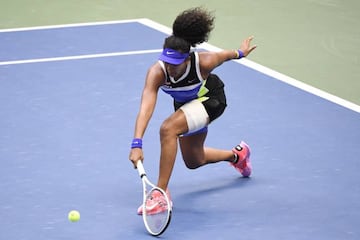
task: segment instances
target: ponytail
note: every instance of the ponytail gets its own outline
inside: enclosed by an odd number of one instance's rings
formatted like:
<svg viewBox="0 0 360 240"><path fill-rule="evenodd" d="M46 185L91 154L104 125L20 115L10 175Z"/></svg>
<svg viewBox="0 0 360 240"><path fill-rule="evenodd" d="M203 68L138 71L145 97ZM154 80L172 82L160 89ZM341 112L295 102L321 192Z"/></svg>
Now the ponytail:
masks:
<svg viewBox="0 0 360 240"><path fill-rule="evenodd" d="M185 40L193 47L201 43L208 41L210 32L213 30L215 17L213 14L200 7L195 7L197 8L192 8L184 11L178 15L173 23L172 27L174 36Z"/></svg>

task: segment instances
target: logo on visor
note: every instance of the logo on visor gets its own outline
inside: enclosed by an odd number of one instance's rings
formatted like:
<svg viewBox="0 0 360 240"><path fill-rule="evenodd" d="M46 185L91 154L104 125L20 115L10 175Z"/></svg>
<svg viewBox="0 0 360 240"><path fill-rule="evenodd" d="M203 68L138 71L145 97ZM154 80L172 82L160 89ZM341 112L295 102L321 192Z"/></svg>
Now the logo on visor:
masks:
<svg viewBox="0 0 360 240"><path fill-rule="evenodd" d="M166 54L168 55L172 55L176 53L172 51L171 51L167 51Z"/></svg>

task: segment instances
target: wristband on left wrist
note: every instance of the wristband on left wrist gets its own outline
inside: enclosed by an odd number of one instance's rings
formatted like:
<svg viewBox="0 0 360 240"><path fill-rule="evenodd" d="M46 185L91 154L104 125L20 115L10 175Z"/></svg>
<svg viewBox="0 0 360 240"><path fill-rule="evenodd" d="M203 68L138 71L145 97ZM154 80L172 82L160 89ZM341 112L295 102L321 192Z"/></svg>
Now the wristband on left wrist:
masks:
<svg viewBox="0 0 360 240"><path fill-rule="evenodd" d="M240 50L237 50L238 55L238 59L240 59L244 57L244 53Z"/></svg>

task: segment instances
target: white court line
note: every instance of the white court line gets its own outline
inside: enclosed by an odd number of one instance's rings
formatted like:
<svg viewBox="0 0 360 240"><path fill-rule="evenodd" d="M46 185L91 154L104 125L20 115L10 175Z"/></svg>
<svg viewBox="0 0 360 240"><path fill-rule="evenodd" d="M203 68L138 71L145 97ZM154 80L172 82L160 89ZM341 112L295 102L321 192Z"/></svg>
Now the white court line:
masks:
<svg viewBox="0 0 360 240"><path fill-rule="evenodd" d="M43 30L50 29L65 28L78 27L89 26L104 25L115 24L124 23L128 23L139 22L138 19L130 19L128 20L109 21L97 22L82 23L66 24L54 25L40 26L28 27L20 28L0 29L0 33L3 32L13 32L24 31Z"/></svg>
<svg viewBox="0 0 360 240"><path fill-rule="evenodd" d="M110 53L94 54L80 55L72 56L60 57L44 58L34 59L20 60L8 61L0 62L0 66L3 65L11 65L20 64L37 63L44 62L63 61L72 60L87 59L96 58L109 57L127 55L145 54L150 53L158 53L162 51L162 49L155 49L153 50L144 50L134 51L116 52Z"/></svg>
<svg viewBox="0 0 360 240"><path fill-rule="evenodd" d="M332 102L354 111L360 113L360 106L356 104L319 89L273 70L247 59L243 59L239 60L233 60L243 65L283 82L318 96ZM5 32L26 31L48 29L71 27L91 26L100 25L124 23L137 22L167 34L171 34L172 29L149 19L142 18L140 19L134 19L115 21L93 22L87 23L67 24L22 28L4 29L0 29L0 33ZM161 48L156 50L134 51L99 54L95 54L74 56L51 58L36 59L0 62L0 65L21 64L28 63L71 60L89 58L106 57L135 54L139 54L161 52ZM221 49L207 43L205 43L198 46L207 50L216 51L220 51Z"/></svg>

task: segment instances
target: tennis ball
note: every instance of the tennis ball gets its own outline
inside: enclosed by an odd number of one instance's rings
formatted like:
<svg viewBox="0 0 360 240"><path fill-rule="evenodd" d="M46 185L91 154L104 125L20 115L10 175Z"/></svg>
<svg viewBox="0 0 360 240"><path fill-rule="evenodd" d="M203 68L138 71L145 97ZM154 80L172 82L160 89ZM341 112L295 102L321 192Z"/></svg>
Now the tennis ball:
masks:
<svg viewBox="0 0 360 240"><path fill-rule="evenodd" d="M78 211L74 210L73 210L69 212L68 217L69 221L74 222L76 222L80 220L80 213Z"/></svg>

